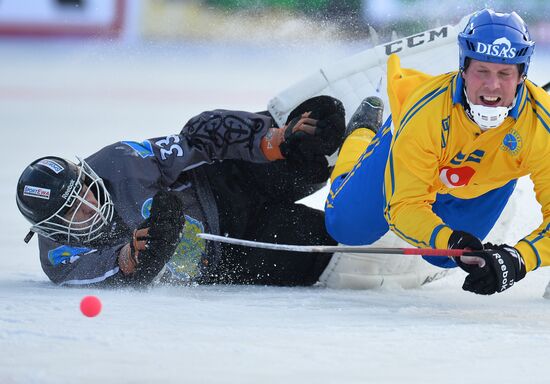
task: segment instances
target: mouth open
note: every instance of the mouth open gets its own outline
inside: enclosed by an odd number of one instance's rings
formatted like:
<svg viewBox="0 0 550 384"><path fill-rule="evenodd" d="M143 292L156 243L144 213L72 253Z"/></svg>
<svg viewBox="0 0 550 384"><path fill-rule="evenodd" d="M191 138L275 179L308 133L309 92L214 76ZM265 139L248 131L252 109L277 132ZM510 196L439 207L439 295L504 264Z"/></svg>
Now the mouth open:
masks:
<svg viewBox="0 0 550 384"><path fill-rule="evenodd" d="M494 96L480 96L480 99L483 104L484 105L493 107L498 105L500 103L501 99L500 97Z"/></svg>

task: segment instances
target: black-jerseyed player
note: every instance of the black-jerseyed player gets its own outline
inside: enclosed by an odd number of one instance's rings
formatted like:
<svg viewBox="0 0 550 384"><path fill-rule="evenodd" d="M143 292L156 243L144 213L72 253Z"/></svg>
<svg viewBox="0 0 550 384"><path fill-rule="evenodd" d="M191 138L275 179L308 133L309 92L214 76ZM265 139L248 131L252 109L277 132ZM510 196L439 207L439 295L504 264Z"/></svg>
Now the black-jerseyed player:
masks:
<svg viewBox="0 0 550 384"><path fill-rule="evenodd" d="M121 141L105 147L77 164L58 157L45 157L34 161L23 172L17 185L17 205L24 216L32 223L31 232L38 233L41 265L47 276L56 284L118 286L150 284L154 280L189 283L229 283L283 285L309 285L315 283L330 259L330 254L298 254L217 244L198 239L194 234L205 232L261 241L301 244L336 244L325 231L323 213L295 202L324 186L330 171L326 158L341 145L345 127L343 105L337 100L324 95L306 101L293 111L284 127L278 128L269 114L219 110L205 112L191 119L178 134L139 142Z"/></svg>

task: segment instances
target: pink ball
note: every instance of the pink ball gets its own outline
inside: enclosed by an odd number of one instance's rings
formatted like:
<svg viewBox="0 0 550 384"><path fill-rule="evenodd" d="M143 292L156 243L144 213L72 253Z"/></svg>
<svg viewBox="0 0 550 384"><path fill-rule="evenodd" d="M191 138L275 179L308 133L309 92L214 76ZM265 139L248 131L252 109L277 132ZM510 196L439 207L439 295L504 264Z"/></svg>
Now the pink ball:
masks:
<svg viewBox="0 0 550 384"><path fill-rule="evenodd" d="M85 296L80 303L80 309L83 314L88 317L94 317L98 315L101 311L102 305L100 299L95 296Z"/></svg>

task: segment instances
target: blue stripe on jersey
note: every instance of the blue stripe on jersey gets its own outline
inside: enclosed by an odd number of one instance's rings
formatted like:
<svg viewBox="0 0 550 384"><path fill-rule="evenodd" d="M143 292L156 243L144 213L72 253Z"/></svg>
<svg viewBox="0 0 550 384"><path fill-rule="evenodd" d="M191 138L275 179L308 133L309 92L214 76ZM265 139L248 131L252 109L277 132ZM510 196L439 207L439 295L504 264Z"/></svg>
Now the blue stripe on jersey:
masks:
<svg viewBox="0 0 550 384"><path fill-rule="evenodd" d="M518 88L516 99L520 101L515 103L517 104L510 110L509 115L510 116L517 120L519 114L519 110L522 105L525 105L525 101L523 98L524 93L525 85L522 83Z"/></svg>
<svg viewBox="0 0 550 384"><path fill-rule="evenodd" d="M65 264L74 262L76 257L77 260L80 256L90 252L94 249L83 247L73 247L66 245L62 245L58 247L48 251L48 260L50 261L51 265L56 266L60 264Z"/></svg>
<svg viewBox="0 0 550 384"><path fill-rule="evenodd" d="M442 224L439 225L434 228L434 229L430 238L430 245L432 248L436 248L436 238L438 234L442 229L447 227L446 225Z"/></svg>
<svg viewBox="0 0 550 384"><path fill-rule="evenodd" d="M327 208L333 208L331 201L336 198L339 193L353 176L357 170L372 151L368 152L368 146L367 149L360 157L350 172L345 175L344 179L334 192L331 189L327 198Z"/></svg>
<svg viewBox="0 0 550 384"><path fill-rule="evenodd" d="M531 248L535 254L537 259L536 267L533 269L537 269L540 267L541 263L541 258L539 253L535 246L529 241L525 239L523 239L519 241L521 242L522 241L528 244Z"/></svg>
<svg viewBox="0 0 550 384"><path fill-rule="evenodd" d="M154 156L154 154L151 143L147 140L146 140L142 142L128 141L121 141L121 143L126 145L133 149L140 157L144 158Z"/></svg>
<svg viewBox="0 0 550 384"><path fill-rule="evenodd" d="M550 113L548 111L539 101L535 100L535 104L541 108L548 118L549 116L550 118Z"/></svg>
<svg viewBox="0 0 550 384"><path fill-rule="evenodd" d="M437 92L437 89L434 90L425 95L419 100L410 108L408 110L403 117L400 124L402 127L404 120L408 119L409 115L413 112L418 105L424 102L424 100L428 99L430 97L436 92Z"/></svg>
<svg viewBox="0 0 550 384"><path fill-rule="evenodd" d="M523 102L520 112L519 110L519 115L521 115L525 109L526 106L530 103L530 99L527 93L527 96L525 98L524 104Z"/></svg>
<svg viewBox="0 0 550 384"><path fill-rule="evenodd" d="M454 76L451 81L450 85L451 89L450 90L450 94L453 95L453 101L454 99L455 92L456 86L456 76Z"/></svg>
<svg viewBox="0 0 550 384"><path fill-rule="evenodd" d="M549 223L543 230L539 232L538 236L533 241L533 243L538 241L545 237L546 237L546 233L548 232L550 225Z"/></svg>
<svg viewBox="0 0 550 384"><path fill-rule="evenodd" d="M402 120L399 132L397 132L395 136L394 143L398 138L399 133L403 130L405 125L410 121L415 114L432 101L437 97L446 91L449 87L444 87L435 90L431 92L422 98L409 109ZM395 189L395 177L393 157L393 143L389 155L388 164L390 169L390 173L391 191L393 196ZM389 218L390 216L390 208L389 203L386 207L386 211Z"/></svg>
<svg viewBox="0 0 550 384"><path fill-rule="evenodd" d="M414 116L418 112L425 106L432 101L438 96L445 92L449 87L444 87L431 92L420 100L408 111L406 115L401 121L400 125L399 130L396 134L396 139L401 131L402 131L407 124ZM410 111L412 113L409 115Z"/></svg>
<svg viewBox="0 0 550 384"><path fill-rule="evenodd" d="M390 173L391 191L391 195L393 195L395 190L395 176L394 167L393 156L391 150L390 150L388 162ZM389 204L387 207L388 213L389 211Z"/></svg>
<svg viewBox="0 0 550 384"><path fill-rule="evenodd" d="M381 132L381 136L377 134L371 141L352 169L344 178L341 184L337 187L335 191L330 190L328 195L326 204L326 208L333 208L331 202L338 194L344 187L364 161L370 157L373 153L376 148L380 143L380 137L383 137L389 132L391 131L391 114L380 128Z"/></svg>
<svg viewBox="0 0 550 384"><path fill-rule="evenodd" d="M423 241L416 239L405 234L396 227L396 226L392 224L388 226L400 237L406 241L417 247L421 248L425 247L429 247L429 244L428 244Z"/></svg>
<svg viewBox="0 0 550 384"><path fill-rule="evenodd" d="M538 119L549 133L550 133L550 128L539 114L535 111L534 111Z"/></svg>
<svg viewBox="0 0 550 384"><path fill-rule="evenodd" d="M550 118L550 114L548 111L539 101L535 100L535 104L546 114L547 118ZM535 109L535 111L536 115L540 122L541 122L548 132L550 132L550 129L547 123L543 120L542 116L539 115Z"/></svg>
<svg viewBox="0 0 550 384"><path fill-rule="evenodd" d="M462 104L463 100L463 79L461 75L457 74L454 78L452 84L456 87L453 91L452 93L453 97L453 104L458 104L456 103Z"/></svg>
<svg viewBox="0 0 550 384"><path fill-rule="evenodd" d="M449 123L450 117L446 117L446 118L442 120L442 131L441 140L442 138L441 148L446 148L448 136L449 136L450 125Z"/></svg>

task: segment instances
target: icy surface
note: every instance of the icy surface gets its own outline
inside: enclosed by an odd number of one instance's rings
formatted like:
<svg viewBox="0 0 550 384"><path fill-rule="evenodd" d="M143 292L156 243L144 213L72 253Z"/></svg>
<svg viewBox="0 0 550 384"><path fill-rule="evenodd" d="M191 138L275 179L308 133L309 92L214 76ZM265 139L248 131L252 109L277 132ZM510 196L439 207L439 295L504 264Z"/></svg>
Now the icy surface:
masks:
<svg viewBox="0 0 550 384"><path fill-rule="evenodd" d="M102 146L121 139L137 140L177 132L187 119L207 108L261 110L275 93L311 72L312 68L359 50L357 46L330 46L307 50L287 46L282 53L266 47L234 47L181 45L131 48L66 42L52 46L41 43L2 43L0 49L2 58L0 82L0 120L5 144L2 153L0 195L5 204L0 218L2 251L0 274L0 383L227 383L519 383L548 383L550 378L546 357L550 351L550 302L541 297L550 274L545 268L529 274L526 279L505 293L490 297L475 296L459 289L465 274L459 271L445 279L416 290L341 291L318 288L225 287L159 287L148 290L100 290L59 288L50 283L40 269L35 238L27 246L22 241L28 226L18 212L14 202L16 180L23 168L38 156L53 154L69 157L89 155ZM515 193L515 204L510 205L490 237L491 241L512 243L537 226L541 216L528 179L524 179ZM79 313L79 299L93 293L103 301L103 312L92 320ZM532 65L535 80L544 84L543 70L550 62L542 51ZM322 193L307 200L311 204L322 207Z"/></svg>

